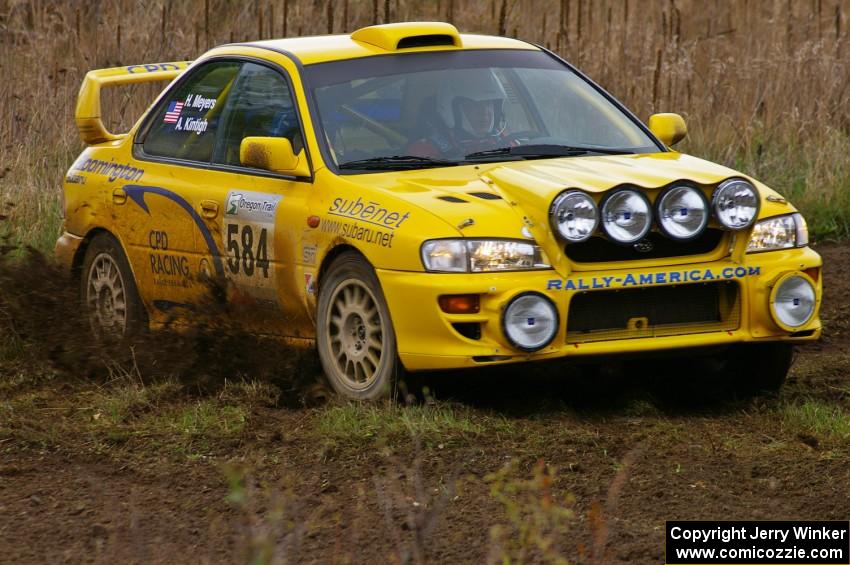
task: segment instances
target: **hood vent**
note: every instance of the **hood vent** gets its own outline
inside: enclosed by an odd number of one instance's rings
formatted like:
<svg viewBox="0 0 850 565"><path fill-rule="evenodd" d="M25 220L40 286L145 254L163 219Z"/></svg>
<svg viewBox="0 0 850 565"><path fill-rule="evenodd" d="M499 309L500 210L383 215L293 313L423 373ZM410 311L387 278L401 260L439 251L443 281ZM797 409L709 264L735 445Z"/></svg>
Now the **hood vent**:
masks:
<svg viewBox="0 0 850 565"><path fill-rule="evenodd" d="M469 201L454 196L444 195L442 196L438 196L437 198L448 202L459 203L466 203Z"/></svg>
<svg viewBox="0 0 850 565"><path fill-rule="evenodd" d="M486 200L500 200L502 197L497 194L488 192L470 192L467 194Z"/></svg>

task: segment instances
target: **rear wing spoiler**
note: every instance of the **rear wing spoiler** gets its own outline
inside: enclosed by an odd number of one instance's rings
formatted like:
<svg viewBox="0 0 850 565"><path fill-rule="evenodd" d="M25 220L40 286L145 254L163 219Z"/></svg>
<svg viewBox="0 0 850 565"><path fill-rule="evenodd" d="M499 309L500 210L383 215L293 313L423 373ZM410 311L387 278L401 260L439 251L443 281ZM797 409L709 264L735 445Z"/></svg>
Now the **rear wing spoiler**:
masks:
<svg viewBox="0 0 850 565"><path fill-rule="evenodd" d="M109 68L89 71L84 78L79 92L75 115L76 124L82 139L85 143L90 145L123 138L125 134L114 134L108 131L104 125L101 116L101 88L107 87L153 82L170 81L177 77L190 65L191 61L182 61Z"/></svg>

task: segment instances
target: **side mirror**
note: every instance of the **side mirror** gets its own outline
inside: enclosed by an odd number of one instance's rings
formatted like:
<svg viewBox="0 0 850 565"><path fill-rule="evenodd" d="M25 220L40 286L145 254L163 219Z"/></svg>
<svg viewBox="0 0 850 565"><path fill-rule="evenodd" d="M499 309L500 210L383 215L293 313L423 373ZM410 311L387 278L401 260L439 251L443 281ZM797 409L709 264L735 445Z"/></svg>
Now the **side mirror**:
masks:
<svg viewBox="0 0 850 565"><path fill-rule="evenodd" d="M684 138L687 134L687 127L684 120L680 115L673 113L661 113L650 116L648 126L652 133L663 143L667 146L673 146Z"/></svg>
<svg viewBox="0 0 850 565"><path fill-rule="evenodd" d="M240 146L240 161L242 165L298 177L305 177L310 175L309 167L303 150L296 156L289 140L281 137L247 137L242 139Z"/></svg>

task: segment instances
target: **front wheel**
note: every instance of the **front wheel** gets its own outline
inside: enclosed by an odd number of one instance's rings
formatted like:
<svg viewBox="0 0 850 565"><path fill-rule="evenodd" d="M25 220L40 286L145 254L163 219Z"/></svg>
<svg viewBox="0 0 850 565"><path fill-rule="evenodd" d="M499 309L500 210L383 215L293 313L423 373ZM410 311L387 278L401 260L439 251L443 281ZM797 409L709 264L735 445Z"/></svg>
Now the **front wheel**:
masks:
<svg viewBox="0 0 850 565"><path fill-rule="evenodd" d="M318 352L325 373L332 387L341 395L355 400L374 400L391 395L399 367L395 337L388 309L376 275L370 265L357 253L345 252L334 261L320 284L318 304L317 335Z"/></svg>

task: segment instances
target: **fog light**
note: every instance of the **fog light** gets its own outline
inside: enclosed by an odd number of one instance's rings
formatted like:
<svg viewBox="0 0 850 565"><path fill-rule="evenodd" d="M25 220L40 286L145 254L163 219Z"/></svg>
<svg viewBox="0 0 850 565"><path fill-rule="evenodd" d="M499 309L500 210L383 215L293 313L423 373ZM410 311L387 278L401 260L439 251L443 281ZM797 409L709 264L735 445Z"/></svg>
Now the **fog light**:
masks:
<svg viewBox="0 0 850 565"><path fill-rule="evenodd" d="M604 230L610 238L622 244L630 244L640 240L649 232L651 225L651 218L650 205L645 196L636 190L628 189L623 189L611 193L604 202L602 209L602 221Z"/></svg>
<svg viewBox="0 0 850 565"><path fill-rule="evenodd" d="M503 316L503 331L511 344L522 351L531 352L539 350L551 343L557 333L559 322L557 310L552 302L544 296L536 293L529 292L517 296L508 304Z"/></svg>
<svg viewBox="0 0 850 565"><path fill-rule="evenodd" d="M692 186L675 186L666 190L657 201L658 217L658 223L664 233L673 239L684 240L696 238L702 233L708 222L709 216L708 204L702 192Z"/></svg>
<svg viewBox="0 0 850 565"><path fill-rule="evenodd" d="M750 226L758 215L760 203L758 192L752 184L742 179L730 179L720 184L713 195L713 205L716 217L725 227L731 230L741 230Z"/></svg>
<svg viewBox="0 0 850 565"><path fill-rule="evenodd" d="M570 242L576 243L584 241L591 237L599 222L599 214L595 203L589 196L581 192L573 190L564 192L555 198L551 207L550 217L553 228L565 239Z"/></svg>
<svg viewBox="0 0 850 565"><path fill-rule="evenodd" d="M816 293L814 285L809 277L801 273L793 273L785 276L775 285L771 293L770 300L772 315L779 326L787 330L794 330L808 323L814 314L816 306Z"/></svg>

